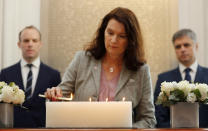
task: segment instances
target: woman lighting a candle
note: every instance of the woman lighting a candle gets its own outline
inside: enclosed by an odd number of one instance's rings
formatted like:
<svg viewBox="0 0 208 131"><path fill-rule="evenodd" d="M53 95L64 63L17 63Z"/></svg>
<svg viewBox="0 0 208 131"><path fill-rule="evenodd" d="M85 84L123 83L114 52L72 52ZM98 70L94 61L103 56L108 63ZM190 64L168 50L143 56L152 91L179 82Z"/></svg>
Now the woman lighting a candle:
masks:
<svg viewBox="0 0 208 131"><path fill-rule="evenodd" d="M86 49L77 53L64 74L62 82L56 87L49 89L44 93L46 97L53 100L54 98L59 97L66 93L74 93L74 101L88 101L91 96L92 101L105 101L107 97L109 101L120 101L124 96L126 101L132 101L133 113L133 127L142 128L152 128L155 126L156 122L154 115L154 107L152 93L153 93L152 89L150 73L148 65L145 62L142 35L138 21L134 13L130 10L126 8L118 7L109 12L103 19L96 33L95 37Z"/></svg>

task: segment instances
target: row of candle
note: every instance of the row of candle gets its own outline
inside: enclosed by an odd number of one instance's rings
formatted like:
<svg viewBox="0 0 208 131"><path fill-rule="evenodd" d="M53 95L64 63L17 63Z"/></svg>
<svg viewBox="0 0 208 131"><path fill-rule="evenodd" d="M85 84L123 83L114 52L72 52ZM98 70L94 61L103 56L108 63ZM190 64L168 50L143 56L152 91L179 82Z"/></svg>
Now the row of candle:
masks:
<svg viewBox="0 0 208 131"><path fill-rule="evenodd" d="M73 100L73 92L72 94L71 92L70 97L70 98L68 99ZM91 96L89 99L90 103L92 100ZM123 96L122 101L125 101L125 97L124 98ZM105 101L108 102L108 98L107 97Z"/></svg>

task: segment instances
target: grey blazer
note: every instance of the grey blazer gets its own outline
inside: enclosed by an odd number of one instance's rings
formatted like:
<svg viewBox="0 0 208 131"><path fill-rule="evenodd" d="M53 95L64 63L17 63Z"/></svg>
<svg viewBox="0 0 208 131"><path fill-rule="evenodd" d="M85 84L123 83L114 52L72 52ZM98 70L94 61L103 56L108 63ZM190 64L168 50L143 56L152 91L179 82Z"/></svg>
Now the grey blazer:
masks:
<svg viewBox="0 0 208 131"><path fill-rule="evenodd" d="M116 90L115 101L120 101L124 96L126 99L126 101L132 101L133 111L133 127L140 128L152 128L156 125L156 120L154 114L155 110L153 102L153 93L150 75L149 67L145 64L136 72L131 71L126 68L123 64L122 69L118 83L118 86ZM59 86L62 90L64 94L69 94L70 92L74 93L74 101L88 101L91 96L93 101L98 101L99 95L100 82L101 68L101 61L96 59L89 53L86 54L85 51L79 51L69 65L63 77L62 81Z"/></svg>

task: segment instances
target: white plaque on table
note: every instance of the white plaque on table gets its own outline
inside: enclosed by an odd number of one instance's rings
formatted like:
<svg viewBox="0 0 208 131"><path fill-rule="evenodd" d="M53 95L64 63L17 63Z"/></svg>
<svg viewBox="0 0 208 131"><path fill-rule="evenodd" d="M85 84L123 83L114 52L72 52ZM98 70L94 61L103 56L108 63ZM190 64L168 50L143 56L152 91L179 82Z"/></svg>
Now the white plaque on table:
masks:
<svg viewBox="0 0 208 131"><path fill-rule="evenodd" d="M132 103L127 101L122 101L100 102L76 102L72 101L74 102L46 102L46 127L50 127L54 128L58 127L79 128L85 127L84 128L130 128L132 127Z"/></svg>

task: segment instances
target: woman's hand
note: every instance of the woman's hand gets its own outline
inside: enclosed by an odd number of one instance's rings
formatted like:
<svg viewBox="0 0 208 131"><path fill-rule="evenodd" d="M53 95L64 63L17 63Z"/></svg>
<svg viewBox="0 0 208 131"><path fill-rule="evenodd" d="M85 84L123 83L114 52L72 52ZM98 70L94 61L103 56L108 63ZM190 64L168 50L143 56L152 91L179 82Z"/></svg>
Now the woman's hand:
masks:
<svg viewBox="0 0 208 131"><path fill-rule="evenodd" d="M50 99L50 100L54 101L58 100L55 98L60 97L64 96L62 94L62 93L61 89L58 87L54 87L50 88L47 88L47 91L44 93L46 98Z"/></svg>

